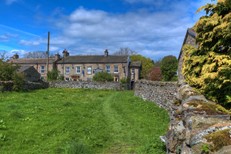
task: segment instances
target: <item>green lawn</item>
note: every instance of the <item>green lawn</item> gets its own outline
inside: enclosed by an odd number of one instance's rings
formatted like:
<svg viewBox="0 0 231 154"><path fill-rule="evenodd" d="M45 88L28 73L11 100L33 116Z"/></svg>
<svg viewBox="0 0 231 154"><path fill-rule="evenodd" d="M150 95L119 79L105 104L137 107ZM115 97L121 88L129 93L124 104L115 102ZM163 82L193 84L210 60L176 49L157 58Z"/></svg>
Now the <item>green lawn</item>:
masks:
<svg viewBox="0 0 231 154"><path fill-rule="evenodd" d="M132 91L117 91L70 89L46 89L36 91L19 93L15 92L11 92L0 93L0 154L48 154L52 153L57 154L65 153L69 154L76 153L102 153L106 154L115 153L148 153L155 154L165 153L165 149L158 136L165 134L167 130L169 119L168 115L166 111L158 107L153 103L144 101L139 98L135 97Z"/></svg>

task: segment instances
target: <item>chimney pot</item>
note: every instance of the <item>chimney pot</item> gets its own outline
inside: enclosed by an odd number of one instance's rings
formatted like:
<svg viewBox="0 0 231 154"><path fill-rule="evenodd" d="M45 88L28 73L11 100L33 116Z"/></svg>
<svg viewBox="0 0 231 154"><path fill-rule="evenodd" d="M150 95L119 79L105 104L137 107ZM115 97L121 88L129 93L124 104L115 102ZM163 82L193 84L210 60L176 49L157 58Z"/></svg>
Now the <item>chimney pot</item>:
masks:
<svg viewBox="0 0 231 154"><path fill-rule="evenodd" d="M19 55L17 54L18 53L14 54L12 58L15 59L19 59Z"/></svg>
<svg viewBox="0 0 231 154"><path fill-rule="evenodd" d="M69 52L65 49L63 52L63 57L68 57L69 56Z"/></svg>
<svg viewBox="0 0 231 154"><path fill-rule="evenodd" d="M108 53L108 49L107 48L104 52L104 56L107 57L108 57L109 51Z"/></svg>

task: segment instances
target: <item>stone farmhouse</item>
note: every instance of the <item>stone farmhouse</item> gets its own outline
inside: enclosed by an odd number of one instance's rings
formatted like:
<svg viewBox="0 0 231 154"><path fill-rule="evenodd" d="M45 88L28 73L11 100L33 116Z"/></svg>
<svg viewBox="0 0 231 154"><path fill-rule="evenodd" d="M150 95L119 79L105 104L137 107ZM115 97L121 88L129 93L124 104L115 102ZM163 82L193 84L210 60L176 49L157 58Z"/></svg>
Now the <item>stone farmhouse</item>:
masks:
<svg viewBox="0 0 231 154"><path fill-rule="evenodd" d="M140 79L141 62L137 61L135 62L131 62L129 56L119 55L109 55L108 50L105 50L103 55L83 55L71 56L67 50L65 49L62 57L58 54L55 55L54 58L49 58L49 64L47 58L32 58L34 59L20 58L16 53L9 61L9 62L23 66L33 66L40 74L42 79L47 79L47 70L50 71L53 69L57 69L59 71L59 75L64 77L64 80L69 81L91 81L94 75L98 72L105 71L113 76L115 82L119 82L122 78L130 78L132 82Z"/></svg>

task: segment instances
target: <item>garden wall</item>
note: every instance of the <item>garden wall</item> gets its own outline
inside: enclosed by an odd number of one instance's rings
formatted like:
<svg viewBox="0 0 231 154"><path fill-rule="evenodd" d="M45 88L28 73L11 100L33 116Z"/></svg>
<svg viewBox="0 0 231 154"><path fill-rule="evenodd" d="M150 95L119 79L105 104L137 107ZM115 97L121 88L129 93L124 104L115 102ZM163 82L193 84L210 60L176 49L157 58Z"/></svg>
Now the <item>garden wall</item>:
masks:
<svg viewBox="0 0 231 154"><path fill-rule="evenodd" d="M49 82L49 87L56 88L81 88L98 89L108 89L119 90L124 89L124 85L123 87L120 83L116 82L94 82L90 81L92 82L82 81L52 81L54 82Z"/></svg>

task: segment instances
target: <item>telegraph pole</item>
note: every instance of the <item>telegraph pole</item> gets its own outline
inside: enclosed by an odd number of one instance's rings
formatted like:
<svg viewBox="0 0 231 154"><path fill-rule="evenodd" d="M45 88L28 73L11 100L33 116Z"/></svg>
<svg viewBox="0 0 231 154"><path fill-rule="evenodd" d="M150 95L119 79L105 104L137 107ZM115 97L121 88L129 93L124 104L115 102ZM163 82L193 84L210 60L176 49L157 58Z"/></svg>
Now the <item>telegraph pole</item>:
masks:
<svg viewBox="0 0 231 154"><path fill-rule="evenodd" d="M48 36L47 49L47 74L49 70L49 55L50 41L50 32L48 32Z"/></svg>

